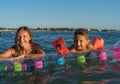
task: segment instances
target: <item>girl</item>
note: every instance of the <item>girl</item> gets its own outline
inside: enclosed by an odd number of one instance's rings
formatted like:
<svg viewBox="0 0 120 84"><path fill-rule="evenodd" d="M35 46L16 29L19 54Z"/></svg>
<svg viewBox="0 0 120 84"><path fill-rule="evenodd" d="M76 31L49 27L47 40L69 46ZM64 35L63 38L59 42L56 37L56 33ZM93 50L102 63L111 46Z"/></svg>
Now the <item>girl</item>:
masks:
<svg viewBox="0 0 120 84"><path fill-rule="evenodd" d="M19 28L16 33L15 40L15 45L14 45L10 48L4 52L0 54L0 60L7 60L8 59L9 60L11 56L14 57L10 59L12 60L14 60L12 61L17 60L24 58L41 58L45 57L45 53L41 47L41 46L35 43L33 43L32 35L28 27L24 26L23 26Z"/></svg>

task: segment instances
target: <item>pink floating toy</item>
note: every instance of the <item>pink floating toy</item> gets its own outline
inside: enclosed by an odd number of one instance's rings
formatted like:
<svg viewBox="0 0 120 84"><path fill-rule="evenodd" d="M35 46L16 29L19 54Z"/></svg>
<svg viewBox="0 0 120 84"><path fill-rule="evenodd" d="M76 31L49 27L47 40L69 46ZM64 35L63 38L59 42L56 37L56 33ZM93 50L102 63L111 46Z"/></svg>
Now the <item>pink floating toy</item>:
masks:
<svg viewBox="0 0 120 84"><path fill-rule="evenodd" d="M120 59L120 47L112 49L113 54L115 59Z"/></svg>
<svg viewBox="0 0 120 84"><path fill-rule="evenodd" d="M26 64L22 64L22 71L27 71L27 65Z"/></svg>
<svg viewBox="0 0 120 84"><path fill-rule="evenodd" d="M105 51L102 51L99 55L99 60L103 61L107 60L107 56Z"/></svg>
<svg viewBox="0 0 120 84"><path fill-rule="evenodd" d="M9 64L8 63L7 68L8 71L12 71L13 67L13 65Z"/></svg>
<svg viewBox="0 0 120 84"><path fill-rule="evenodd" d="M39 69L43 68L43 62L41 61L36 61L35 64L35 69Z"/></svg>

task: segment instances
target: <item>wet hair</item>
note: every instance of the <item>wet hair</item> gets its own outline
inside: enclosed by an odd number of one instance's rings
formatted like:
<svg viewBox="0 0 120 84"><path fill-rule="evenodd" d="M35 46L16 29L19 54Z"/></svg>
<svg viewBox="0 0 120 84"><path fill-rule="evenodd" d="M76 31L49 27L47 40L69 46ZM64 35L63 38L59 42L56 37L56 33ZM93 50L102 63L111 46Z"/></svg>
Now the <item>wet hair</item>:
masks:
<svg viewBox="0 0 120 84"><path fill-rule="evenodd" d="M88 29L82 28L78 28L80 29L76 29L76 31L74 33L74 37L73 38L75 43L76 36L79 35L84 36L86 39L88 43L86 44L86 48L89 49L89 46L90 42L88 36Z"/></svg>
<svg viewBox="0 0 120 84"><path fill-rule="evenodd" d="M31 39L29 42L32 43L33 38L32 40L32 34L29 28L30 27L24 26L20 26L22 27L19 27L16 33L15 40L15 46L13 46L17 53L17 56L22 54L22 49L19 44L18 37L19 32L22 30L26 31L29 35Z"/></svg>
<svg viewBox="0 0 120 84"><path fill-rule="evenodd" d="M82 28L80 28L76 30L74 34L74 36L79 35L85 36L88 40L88 29Z"/></svg>
<svg viewBox="0 0 120 84"><path fill-rule="evenodd" d="M16 44L18 40L17 41L18 33L22 30L23 30L27 32L28 32L28 33L31 38L30 43L32 43L32 34L29 28L30 27L24 26L20 26L22 27L19 27L16 33L15 42Z"/></svg>

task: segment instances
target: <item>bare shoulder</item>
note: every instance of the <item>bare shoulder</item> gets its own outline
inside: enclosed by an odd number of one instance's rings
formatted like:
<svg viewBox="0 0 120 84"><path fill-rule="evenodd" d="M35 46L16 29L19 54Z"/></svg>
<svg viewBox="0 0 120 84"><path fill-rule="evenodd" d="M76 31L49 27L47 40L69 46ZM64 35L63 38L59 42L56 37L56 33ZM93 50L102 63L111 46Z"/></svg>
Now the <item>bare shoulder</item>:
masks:
<svg viewBox="0 0 120 84"><path fill-rule="evenodd" d="M34 43L31 44L35 46L40 46L40 44Z"/></svg>
<svg viewBox="0 0 120 84"><path fill-rule="evenodd" d="M42 49L41 45L36 43L32 43L32 47L34 48L38 48Z"/></svg>
<svg viewBox="0 0 120 84"><path fill-rule="evenodd" d="M73 44L72 46L71 46L68 48L70 52L75 52L75 49Z"/></svg>
<svg viewBox="0 0 120 84"><path fill-rule="evenodd" d="M16 52L16 48L17 47L13 46L12 47L8 49L12 54L15 54Z"/></svg>
<svg viewBox="0 0 120 84"><path fill-rule="evenodd" d="M74 45L71 46L67 48L70 50L71 50L75 47L74 46Z"/></svg>
<svg viewBox="0 0 120 84"><path fill-rule="evenodd" d="M94 49L92 44L90 44L88 45L88 49L94 50L92 49Z"/></svg>
<svg viewBox="0 0 120 84"><path fill-rule="evenodd" d="M14 53L15 55L15 49L11 48L8 49L4 52L0 54L1 57L9 57L13 55Z"/></svg>

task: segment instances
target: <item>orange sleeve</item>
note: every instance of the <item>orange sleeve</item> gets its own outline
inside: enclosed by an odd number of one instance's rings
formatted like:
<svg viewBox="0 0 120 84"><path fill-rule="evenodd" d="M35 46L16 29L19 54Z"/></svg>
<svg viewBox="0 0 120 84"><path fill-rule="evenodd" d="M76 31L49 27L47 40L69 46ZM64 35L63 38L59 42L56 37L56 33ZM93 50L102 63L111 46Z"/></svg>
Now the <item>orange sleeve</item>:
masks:
<svg viewBox="0 0 120 84"><path fill-rule="evenodd" d="M68 54L69 52L68 48L66 46L62 37L59 37L58 39L52 42L52 44L56 50L57 50L58 54Z"/></svg>
<svg viewBox="0 0 120 84"><path fill-rule="evenodd" d="M93 37L93 46L94 50L102 50L104 47L104 39L96 37Z"/></svg>

